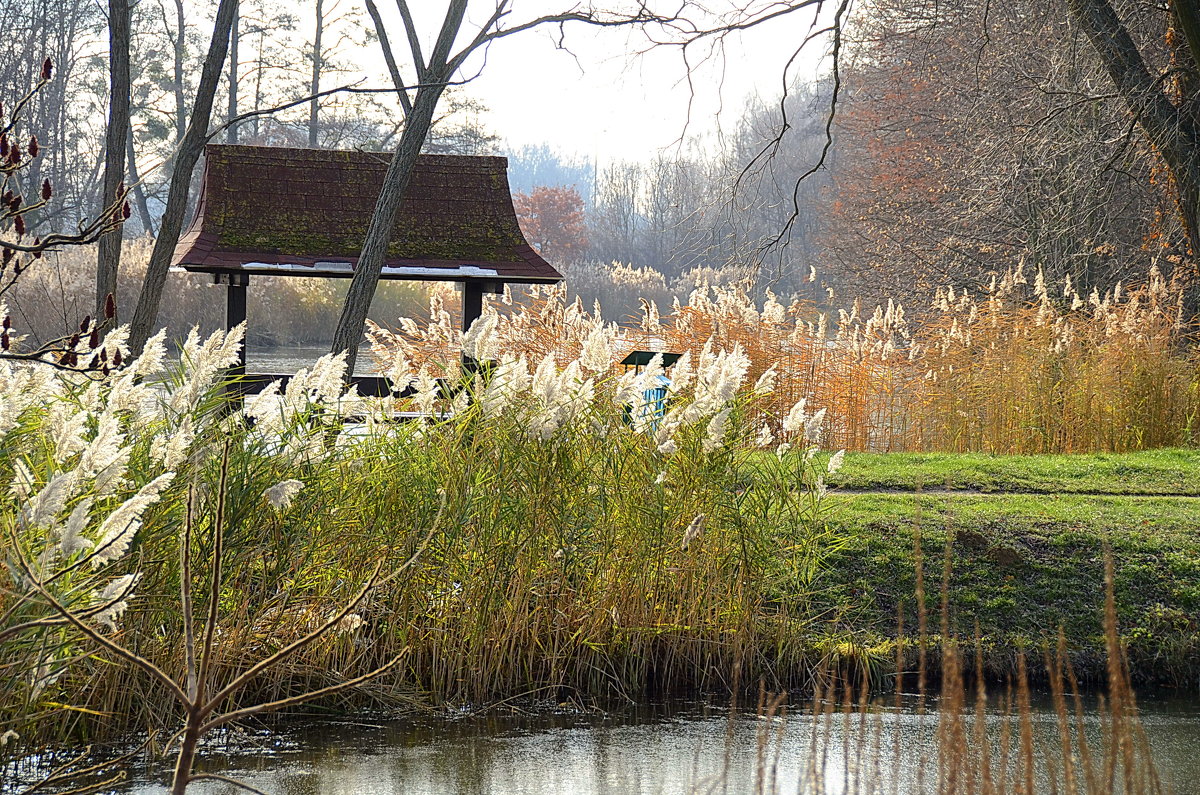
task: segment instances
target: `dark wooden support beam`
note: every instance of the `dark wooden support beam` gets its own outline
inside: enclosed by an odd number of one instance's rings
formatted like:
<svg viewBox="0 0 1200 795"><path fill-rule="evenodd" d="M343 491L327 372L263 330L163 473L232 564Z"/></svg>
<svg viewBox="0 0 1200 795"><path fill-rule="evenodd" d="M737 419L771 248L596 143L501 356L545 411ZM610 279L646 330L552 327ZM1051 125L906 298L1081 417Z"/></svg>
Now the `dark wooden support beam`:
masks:
<svg viewBox="0 0 1200 795"><path fill-rule="evenodd" d="M468 331L472 323L482 315L483 299L483 284L476 281L463 281L461 329L464 333Z"/></svg>
<svg viewBox="0 0 1200 795"><path fill-rule="evenodd" d="M247 296L249 280L249 274L229 273L214 274L214 283L226 286L225 321L225 327L227 331L246 321L247 317ZM244 339L240 354L239 365L231 370L232 374L244 375L246 363L246 344Z"/></svg>
<svg viewBox="0 0 1200 795"><path fill-rule="evenodd" d="M247 298L249 275L241 273L219 273L213 275L213 284L225 287L225 327L227 332L247 320ZM244 337L240 350L238 363L226 371L228 377L235 379L233 384L226 385L224 394L231 399L222 409L231 412L236 411L242 406L244 391L239 384L239 380L245 377L247 356L247 344Z"/></svg>
<svg viewBox="0 0 1200 795"><path fill-rule="evenodd" d="M503 286L500 282L475 280L467 280L462 283L463 290L461 328L464 333L469 330L471 324L482 315L484 293L497 294L503 292Z"/></svg>
<svg viewBox="0 0 1200 795"><path fill-rule="evenodd" d="M481 317L483 308L483 293L499 293L503 289L500 283L487 281L467 280L462 283L463 290L461 328L464 333L468 331L472 323ZM463 353L462 362L464 371L471 373L476 371L478 363Z"/></svg>

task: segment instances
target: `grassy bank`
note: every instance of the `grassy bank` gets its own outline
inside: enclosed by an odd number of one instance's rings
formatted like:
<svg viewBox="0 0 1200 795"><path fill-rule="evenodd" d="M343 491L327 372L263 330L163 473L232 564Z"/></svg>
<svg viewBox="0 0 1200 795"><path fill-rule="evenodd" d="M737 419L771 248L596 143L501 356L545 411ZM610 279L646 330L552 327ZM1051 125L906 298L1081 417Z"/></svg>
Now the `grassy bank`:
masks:
<svg viewBox="0 0 1200 795"><path fill-rule="evenodd" d="M1115 454L1037 455L990 455L978 453L849 454L841 471L829 478L829 482L845 491L866 490L973 490L1002 493L1073 494L1171 496L1200 496L1200 450L1183 448L1166 448Z"/></svg>
<svg viewBox="0 0 1200 795"><path fill-rule="evenodd" d="M951 629L964 639L974 637L976 622L985 644L985 663L997 676L1014 672L1017 650L1035 651L1054 642L1059 625L1064 629L1072 656L1084 675L1097 681L1104 675L1103 602L1103 549L1108 544L1114 554L1118 613L1135 680L1195 688L1200 670L1200 500L1161 494L1193 494L1200 482L1200 456L1190 450L1163 450L1117 455L991 457L976 455L849 455L836 480L842 485L829 522L844 543L828 559L820 599L830 632L860 638L865 647L895 636L900 603L910 632L915 626L916 546L919 537L926 565L927 607L933 632L939 628L944 555L952 555L947 594ZM919 493L917 487L939 489Z"/></svg>

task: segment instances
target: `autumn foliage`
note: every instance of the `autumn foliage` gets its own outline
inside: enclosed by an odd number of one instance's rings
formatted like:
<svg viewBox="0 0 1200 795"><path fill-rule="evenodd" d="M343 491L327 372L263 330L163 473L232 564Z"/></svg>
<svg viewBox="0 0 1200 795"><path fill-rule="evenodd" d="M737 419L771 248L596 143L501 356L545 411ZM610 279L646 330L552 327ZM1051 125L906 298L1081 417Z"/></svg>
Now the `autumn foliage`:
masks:
<svg viewBox="0 0 1200 795"><path fill-rule="evenodd" d="M556 263L574 262L584 254L588 246L588 237L584 214L584 204L579 192L573 187L542 187L535 188L528 194L517 192L513 194L513 203L522 231L526 238L546 259Z"/></svg>

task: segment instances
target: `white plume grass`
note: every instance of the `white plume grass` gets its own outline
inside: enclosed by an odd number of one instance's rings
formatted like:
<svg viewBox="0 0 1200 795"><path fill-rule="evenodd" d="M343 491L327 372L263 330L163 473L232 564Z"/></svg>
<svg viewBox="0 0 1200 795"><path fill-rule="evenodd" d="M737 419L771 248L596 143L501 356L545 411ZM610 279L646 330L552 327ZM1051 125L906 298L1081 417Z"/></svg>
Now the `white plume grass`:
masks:
<svg viewBox="0 0 1200 795"><path fill-rule="evenodd" d="M93 568L98 568L123 557L141 525L141 518L145 510L158 501L163 490L168 486L175 476L175 472L167 472L150 481L109 515L100 526L92 560Z"/></svg>

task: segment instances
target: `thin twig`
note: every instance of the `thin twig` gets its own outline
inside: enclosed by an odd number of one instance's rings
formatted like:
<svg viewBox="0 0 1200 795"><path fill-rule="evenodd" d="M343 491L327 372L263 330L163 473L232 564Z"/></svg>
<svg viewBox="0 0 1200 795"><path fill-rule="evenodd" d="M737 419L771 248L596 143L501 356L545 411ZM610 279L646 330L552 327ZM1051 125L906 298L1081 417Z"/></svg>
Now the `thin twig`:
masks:
<svg viewBox="0 0 1200 795"><path fill-rule="evenodd" d="M255 715L278 710L290 706L314 700L359 686L386 673L398 664L407 654L407 648L379 668L349 680L294 696L263 704L243 708L217 716L201 726L201 732L205 733L230 722Z"/></svg>
<svg viewBox="0 0 1200 795"><path fill-rule="evenodd" d="M181 571L180 578L181 604L184 626L185 669L187 678L186 689L189 699L194 701L197 697L197 676L195 652L195 640L193 611L194 607L191 590L191 539L195 518L195 503L197 496L194 483L189 489L183 534L180 544L180 561Z"/></svg>
<svg viewBox="0 0 1200 795"><path fill-rule="evenodd" d="M33 578L33 574L23 557L17 556L17 564L33 583L34 587L50 606L90 640L141 669L169 690L172 695L184 705L188 702L187 696L175 681L149 660L106 638L96 630L86 624L72 611L61 603L39 583Z"/></svg>
<svg viewBox="0 0 1200 795"><path fill-rule="evenodd" d="M206 780L222 782L257 795L268 795L263 791L258 789L247 783L237 779L219 774L211 773L201 773L190 776L188 779L189 784L193 782Z"/></svg>
<svg viewBox="0 0 1200 795"><path fill-rule="evenodd" d="M229 452L231 441L227 439L223 449L214 524L214 550L212 556L210 589L206 622L204 627L203 646L200 658L195 694L191 699L192 706L198 706L203 702L208 675L212 664L213 639L216 632L220 597L221 571L223 560L223 539L225 527L226 494L229 463ZM192 653L194 659L194 647Z"/></svg>

